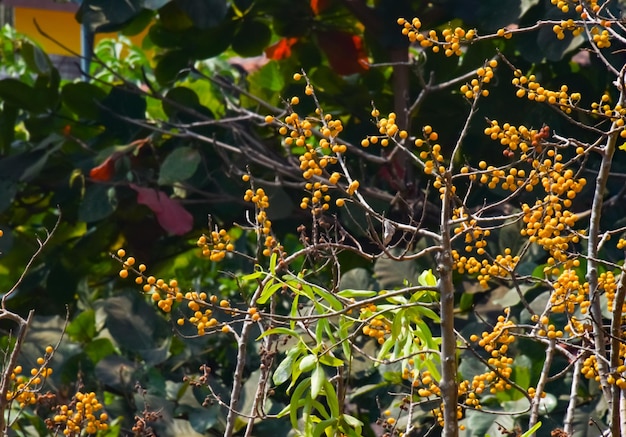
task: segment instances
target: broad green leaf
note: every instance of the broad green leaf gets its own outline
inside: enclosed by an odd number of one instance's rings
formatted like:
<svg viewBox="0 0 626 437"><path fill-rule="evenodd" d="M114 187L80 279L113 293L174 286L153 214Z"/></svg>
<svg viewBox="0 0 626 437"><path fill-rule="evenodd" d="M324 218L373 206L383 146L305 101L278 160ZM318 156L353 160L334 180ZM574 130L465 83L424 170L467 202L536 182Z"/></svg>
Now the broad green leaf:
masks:
<svg viewBox="0 0 626 437"><path fill-rule="evenodd" d="M66 332L71 339L78 342L88 342L96 335L95 318L95 314L94 310L91 309L85 310L78 314L68 325Z"/></svg>
<svg viewBox="0 0 626 437"><path fill-rule="evenodd" d="M64 104L72 111L80 117L94 120L98 120L101 111L99 104L106 96L106 92L102 89L92 84L85 82L77 82L64 85L61 91L61 97Z"/></svg>
<svg viewBox="0 0 626 437"><path fill-rule="evenodd" d="M164 160L160 168L158 185L169 185L189 179L196 171L202 159L200 154L197 149L190 147L178 147L171 152Z"/></svg>
<svg viewBox="0 0 626 437"><path fill-rule="evenodd" d="M326 376L322 365L318 363L315 367L312 373L311 378L311 395L313 399L317 398L323 387Z"/></svg>
<svg viewBox="0 0 626 437"><path fill-rule="evenodd" d="M23 41L21 48L21 53L27 65L38 74L43 75L49 75L53 68L49 58L43 50L38 46L28 41Z"/></svg>
<svg viewBox="0 0 626 437"><path fill-rule="evenodd" d="M341 303L333 294L322 288L317 286L313 286L312 288L314 292L324 299L330 306L333 310L338 311L344 307Z"/></svg>
<svg viewBox="0 0 626 437"><path fill-rule="evenodd" d="M263 53L263 51L269 44L272 34L270 28L264 23L257 20L245 20L240 26L238 31L234 36L231 47L236 53L243 57L248 57L257 56ZM254 38L250 37L254 34Z"/></svg>

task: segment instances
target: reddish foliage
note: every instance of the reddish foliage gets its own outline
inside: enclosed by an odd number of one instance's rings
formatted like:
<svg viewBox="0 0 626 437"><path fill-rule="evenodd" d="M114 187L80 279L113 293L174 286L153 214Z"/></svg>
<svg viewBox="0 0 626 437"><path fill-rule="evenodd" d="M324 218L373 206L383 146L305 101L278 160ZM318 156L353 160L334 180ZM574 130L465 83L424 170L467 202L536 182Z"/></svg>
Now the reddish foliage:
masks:
<svg viewBox="0 0 626 437"><path fill-rule="evenodd" d="M276 60L280 60L285 59L290 57L292 53L291 49L294 44L298 41L298 38L290 37L292 38L284 38L279 41L265 50L266 55L269 59Z"/></svg>
<svg viewBox="0 0 626 437"><path fill-rule="evenodd" d="M310 6L312 10L315 15L319 15L322 12L329 6L330 2L330 0L311 0L310 2Z"/></svg>
<svg viewBox="0 0 626 437"><path fill-rule="evenodd" d="M190 231L193 227L193 216L178 202L172 199L164 192L154 189L142 187L131 184L130 187L137 192L137 203L145 205L153 211L161 227L165 230L172 234L178 235L182 235Z"/></svg>
<svg viewBox="0 0 626 437"><path fill-rule="evenodd" d="M344 75L348 75L364 71L368 68L367 54L364 47L363 40L360 36L337 30L331 30L329 31L319 31L317 34L318 41L320 46L326 54L332 68L339 74Z"/></svg>
<svg viewBox="0 0 626 437"><path fill-rule="evenodd" d="M98 181L109 181L113 176L115 169L115 162L118 156L112 155L99 165L95 167L90 170L90 176L93 180Z"/></svg>

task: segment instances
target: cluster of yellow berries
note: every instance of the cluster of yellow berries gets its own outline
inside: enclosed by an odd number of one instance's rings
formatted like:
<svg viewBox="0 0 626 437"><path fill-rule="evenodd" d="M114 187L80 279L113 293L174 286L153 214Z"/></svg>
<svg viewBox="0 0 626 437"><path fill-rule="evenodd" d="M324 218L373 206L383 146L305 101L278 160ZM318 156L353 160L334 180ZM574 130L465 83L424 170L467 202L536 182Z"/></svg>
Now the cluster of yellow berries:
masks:
<svg viewBox="0 0 626 437"><path fill-rule="evenodd" d="M51 359L54 349L52 346L47 346L45 350L45 356L37 358L36 362L39 367L33 367L30 371L30 378L22 374L24 368L20 365L15 366L10 375L11 386L6 395L7 401L16 401L21 409L27 406L35 404L39 397L39 393L45 381L53 372L52 368L46 367L46 363Z"/></svg>
<svg viewBox="0 0 626 437"><path fill-rule="evenodd" d="M591 28L590 32L592 35L592 39L596 45L599 49L611 47L610 35L609 31L606 29L601 30L595 26ZM605 26L609 24L608 21Z"/></svg>
<svg viewBox="0 0 626 437"><path fill-rule="evenodd" d="M409 41L413 43L418 42L422 48L431 48L436 53L443 49L446 56L450 57L454 55L459 56L463 55L462 46L469 43L476 37L476 31L472 29L466 31L460 27L444 29L441 33L443 40L441 42L436 31L431 30L427 33L419 32L422 24L418 18L413 18L410 22L403 18L398 18L397 23L403 27L402 34L408 37Z"/></svg>
<svg viewBox="0 0 626 437"><path fill-rule="evenodd" d="M549 128L545 125L541 130L529 129L523 125L517 127L508 123L504 123L501 127L496 119L490 122L490 125L482 131L493 140L499 140L501 145L507 147L502 153L508 157L513 157L516 152L520 152L520 159L524 160L529 156L540 154L544 147L543 140L549 137ZM525 174L512 174L513 177L519 177L519 180L524 180ZM486 167L486 163L480 166L482 170ZM508 184L518 186L521 184L513 184Z"/></svg>
<svg viewBox="0 0 626 437"><path fill-rule="evenodd" d="M489 91L482 86L489 83L493 79L494 75L493 69L497 67L498 63L495 59L489 61L485 66L478 68L476 72L478 78L470 80L472 81L463 85L460 88L461 93L469 100L475 99L479 94L486 98L489 94Z"/></svg>
<svg viewBox="0 0 626 437"><path fill-rule="evenodd" d="M314 215L318 214L323 211L327 211L329 208L329 203L332 197L328 194L329 186L320 182L315 182L313 183L309 182L305 184L305 189L310 193L310 197L308 196L303 197L300 204L301 209L306 209L311 207Z"/></svg>
<svg viewBox="0 0 626 437"><path fill-rule="evenodd" d="M107 421L109 416L104 412L97 413L104 408L93 392L87 393L78 392L74 397L72 404L61 406L57 415L55 415L53 420L56 427L63 427L62 433L66 436L78 436L84 433L89 434L95 434L99 431L104 431L108 429Z"/></svg>
<svg viewBox="0 0 626 437"><path fill-rule="evenodd" d="M600 274L598 280L598 288L604 291L606 295L608 306L608 311L612 312L614 309L615 297L617 289L617 283L615 275L612 271L607 271ZM626 304L623 304L621 313L626 313Z"/></svg>
<svg viewBox="0 0 626 437"><path fill-rule="evenodd" d="M267 216L266 209L269 208L269 198L262 187L255 190L249 189L245 191L244 200L254 204L256 212L257 232L264 237L264 249L262 253L265 256L269 256L274 249L280 249L278 242L271 233L271 222Z"/></svg>
<svg viewBox="0 0 626 437"><path fill-rule="evenodd" d="M570 114L573 107L577 106L581 98L580 92L569 93L568 85L562 85L559 91L555 91L546 89L538 82L536 76L532 74L528 76L522 75L521 71L515 70L515 76L512 80L512 84L518 88L516 96L520 98L526 97L530 101L545 102L556 106L565 113Z"/></svg>
<svg viewBox="0 0 626 437"><path fill-rule="evenodd" d="M428 146L429 150L422 150L418 156L423 162L424 167L423 172L428 175L435 174L435 179L433 185L439 192L442 199L446 189L443 176L446 172L446 167L444 166L445 158L442 152L441 144L435 143L439 138L438 133L434 131L430 125L426 125L422 129L423 138L416 139L414 143L416 147L420 148L424 146ZM456 186L453 185L449 187L452 193L456 193Z"/></svg>
<svg viewBox="0 0 626 437"><path fill-rule="evenodd" d="M234 250L234 246L231 241L229 235L226 230L222 229L212 231L210 235L203 235L197 239L197 246L200 247L203 256L208 257L211 261L218 262L224 259L227 252L231 252Z"/></svg>
<svg viewBox="0 0 626 437"><path fill-rule="evenodd" d="M528 236L531 243L536 242L549 252L551 256L548 260L548 264L565 263L565 269L575 265L576 260L568 260L567 251L570 243L578 243L581 231L573 232L573 228L578 219L577 215L569 210L573 200L586 184L586 178L575 178L574 171L565 168L564 164L547 159L542 162L533 161L533 165L541 178L541 182L546 194L543 199L538 199L533 207L525 203L522 206L524 228L520 231L522 236ZM562 155L555 155L555 161L559 161Z"/></svg>
<svg viewBox="0 0 626 437"><path fill-rule="evenodd" d="M487 362L491 369L483 374L475 375L469 385L469 391L479 395L483 394L487 390L492 394L511 389L512 387L508 381L512 374L512 370L513 358L507 356L508 348L515 340L515 336L511 334L511 329L515 328L515 324L505 316L501 315L498 318L496 323L491 332L483 331L480 337L475 334L470 337L470 341L477 343L479 347L483 348L488 355ZM474 396L472 397L468 396L466 403L476 408L479 404L478 399ZM504 311L508 316L508 309Z"/></svg>
<svg viewBox="0 0 626 437"><path fill-rule="evenodd" d="M563 20L558 24L554 25L552 29L556 35L557 39L562 40L565 38L565 31L571 31L573 36L577 36L583 33L584 27L576 22L571 18L567 20Z"/></svg>
<svg viewBox="0 0 626 437"><path fill-rule="evenodd" d="M385 336L388 336L391 332L391 322L385 317L381 315L371 318L373 314L377 312L377 305L372 304L360 309L361 319L370 319L368 323L362 329L364 335L368 336L376 340L381 346L385 341Z"/></svg>
<svg viewBox="0 0 626 437"><path fill-rule="evenodd" d="M587 282L581 282L576 272L571 269L565 269L553 284L553 290L550 297L551 309L552 313L564 313L573 314L579 306L583 315L586 313L590 303L588 300L589 286Z"/></svg>
<svg viewBox="0 0 626 437"><path fill-rule="evenodd" d="M179 318L176 323L181 326L188 322L195 326L199 336L205 335L207 331L215 328L213 332L221 325L220 331L224 333L230 332L230 327L226 324L221 324L213 315L215 307L225 312L229 313L234 316L237 313L231 310L230 302L225 299L220 299L215 295L208 296L205 292L194 292L186 292L183 297L187 302L187 306L193 315L188 318Z"/></svg>
<svg viewBox="0 0 626 437"><path fill-rule="evenodd" d="M160 278L152 276L148 276L144 273L147 269L146 264L140 264L136 266L136 259L131 256L126 257L126 251L120 248L117 252L117 256L122 263L122 268L119 272L119 276L124 279L128 277L131 270L136 276L135 283L142 286L143 293L152 293L151 298L161 310L167 313L171 311L173 303L182 301L183 296L178 286L177 280L173 279L168 282Z"/></svg>
<svg viewBox="0 0 626 437"><path fill-rule="evenodd" d="M544 316L540 317L536 314L531 317L532 322L538 323L537 330L537 335L541 337L546 337L550 339L555 339L564 337L563 331L557 329L555 325L550 323L548 316Z"/></svg>
<svg viewBox="0 0 626 437"><path fill-rule="evenodd" d="M389 138L397 137L403 140L408 137L408 131L399 129L396 121L397 115L393 112L389 114L387 118L379 118L379 111L375 108L371 113L372 116L376 118L376 125L381 135L380 144L383 148L389 145ZM361 147L367 147L371 144L378 144L379 136L371 136L361 141Z"/></svg>

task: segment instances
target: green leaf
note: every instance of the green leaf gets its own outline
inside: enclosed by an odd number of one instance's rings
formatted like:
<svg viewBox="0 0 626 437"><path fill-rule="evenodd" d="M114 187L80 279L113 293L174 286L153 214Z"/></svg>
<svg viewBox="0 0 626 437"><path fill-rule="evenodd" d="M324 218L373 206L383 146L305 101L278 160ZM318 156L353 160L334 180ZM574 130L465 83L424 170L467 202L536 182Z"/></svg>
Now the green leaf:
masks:
<svg viewBox="0 0 626 437"><path fill-rule="evenodd" d="M257 299L257 303L261 305L265 304L270 298L273 295L282 288L282 284L278 283L274 284L272 279L267 282L264 288L261 293L260 297Z"/></svg>
<svg viewBox="0 0 626 437"><path fill-rule="evenodd" d="M189 179L196 171L202 159L199 152L195 148L184 146L186 147L179 147L174 150L166 157L161 166L159 176L158 185L169 185Z"/></svg>
<svg viewBox="0 0 626 437"><path fill-rule="evenodd" d="M527 431L523 433L520 437L529 437L533 436L536 431L541 427L542 423L543 422L539 421L531 428Z"/></svg>
<svg viewBox="0 0 626 437"><path fill-rule="evenodd" d="M274 372L272 376L273 381L276 385L280 385L288 380L292 373L291 372L297 357L299 356L302 351L298 348L293 348L289 350L286 356L279 364Z"/></svg>
<svg viewBox="0 0 626 437"><path fill-rule="evenodd" d="M24 41L21 48L21 53L25 62L28 66L31 69L40 75L49 75L53 68L49 58L43 50L38 46L28 41Z"/></svg>
<svg viewBox="0 0 626 437"><path fill-rule="evenodd" d="M248 81L256 87L264 88L270 91L278 92L282 90L285 84L282 73L280 72L278 64L276 61L270 61L265 65L254 73L248 76Z"/></svg>
<svg viewBox="0 0 626 437"><path fill-rule="evenodd" d="M437 279L430 269L424 271L419 275L418 279L418 283L423 286L427 286L436 287L437 285Z"/></svg>
<svg viewBox="0 0 626 437"><path fill-rule="evenodd" d="M98 120L100 113L100 108L99 104L106 96L106 92L102 89L92 84L85 82L78 82L65 84L61 91L61 97L64 104L72 111L80 117L94 120Z"/></svg>
<svg viewBox="0 0 626 437"><path fill-rule="evenodd" d="M328 405L331 417L336 417L340 414L339 401L337 394L334 387L330 381L326 377L324 380L324 389L326 401Z"/></svg>
<svg viewBox="0 0 626 437"><path fill-rule="evenodd" d="M298 424L297 413L298 407L308 401L310 402L310 398L308 389L311 383L311 377L306 377L308 378L303 379L300 383L296 388L291 398L291 402L289 406L290 418L291 424L293 429L298 429ZM307 395L303 394L307 391Z"/></svg>
<svg viewBox="0 0 626 437"><path fill-rule="evenodd" d="M79 220L89 223L96 222L105 218L112 214L116 208L117 204L117 200L115 196L115 188L99 184L89 186L86 191L85 196L79 206L78 215Z"/></svg>
<svg viewBox="0 0 626 437"><path fill-rule="evenodd" d="M66 332L71 339L78 342L88 342L96 335L95 320L95 314L94 310L91 309L85 310L78 314L68 325Z"/></svg>
<svg viewBox="0 0 626 437"><path fill-rule="evenodd" d="M190 60L189 54L186 51L180 50L172 50L167 52L158 59L154 72L155 76L160 85L166 85L171 83L180 78L180 75L185 74L184 70L189 66Z"/></svg>
<svg viewBox="0 0 626 437"><path fill-rule="evenodd" d="M325 365L332 367L339 367L343 365L344 361L336 357L332 356L331 356L329 352L328 352L319 356L319 362Z"/></svg>
<svg viewBox="0 0 626 437"><path fill-rule="evenodd" d="M235 34L230 47L239 55L243 57L251 57L261 55L270 42L272 33L269 27L264 23L257 20L246 20L239 26L239 30Z"/></svg>
<svg viewBox="0 0 626 437"><path fill-rule="evenodd" d="M141 12L143 0L126 0L122 2L112 2L109 0L83 0L76 15L76 19L81 23L88 27L89 31L94 32L113 32L121 29L123 25L133 19L133 17Z"/></svg>
<svg viewBox="0 0 626 437"><path fill-rule="evenodd" d="M360 290L346 289L337 293L337 295L343 298L370 298L376 296L378 292L371 290Z"/></svg>
<svg viewBox="0 0 626 437"><path fill-rule="evenodd" d="M317 398L322 389L325 379L326 381L326 376L322 365L318 363L315 367L312 373L311 378L311 395L313 399Z"/></svg>
<svg viewBox="0 0 626 437"><path fill-rule="evenodd" d="M97 363L101 360L116 353L115 348L113 344L109 339L105 338L98 338L91 341L85 345L84 350L85 354L90 358L93 363Z"/></svg>
<svg viewBox="0 0 626 437"><path fill-rule="evenodd" d="M305 372L311 371L315 366L318 361L318 360L317 356L313 354L311 354L304 356L300 361L298 367L300 371Z"/></svg>
<svg viewBox="0 0 626 437"><path fill-rule="evenodd" d="M228 11L228 2L225 0L177 0L176 5L185 12L196 28L203 29L210 28L216 26L225 18Z"/></svg>
<svg viewBox="0 0 626 437"><path fill-rule="evenodd" d="M43 112L46 108L38 103L41 101L34 95L34 89L27 84L19 80L11 78L8 78L0 80L0 98L2 101L10 103L15 106L36 113Z"/></svg>
<svg viewBox="0 0 626 437"><path fill-rule="evenodd" d="M255 340L257 340L261 339L269 335L274 335L281 334L291 336L295 338L300 338L300 334L294 330L288 328L282 327L277 327L265 331Z"/></svg>

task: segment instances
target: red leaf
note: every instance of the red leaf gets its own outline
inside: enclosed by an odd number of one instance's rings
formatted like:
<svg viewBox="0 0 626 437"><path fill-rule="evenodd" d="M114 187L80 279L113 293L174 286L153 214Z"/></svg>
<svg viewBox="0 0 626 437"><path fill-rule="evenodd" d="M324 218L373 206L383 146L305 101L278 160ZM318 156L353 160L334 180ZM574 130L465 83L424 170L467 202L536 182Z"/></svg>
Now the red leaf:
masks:
<svg viewBox="0 0 626 437"><path fill-rule="evenodd" d="M115 170L115 162L117 158L115 155L110 156L103 162L100 165L95 167L90 170L90 176L93 180L100 181L107 181L111 180Z"/></svg>
<svg viewBox="0 0 626 437"><path fill-rule="evenodd" d="M130 187L137 192L137 203L145 205L153 211L161 227L165 230L172 234L178 235L182 235L190 231L193 227L193 216L178 202L172 199L165 193L161 191L153 189L141 187L131 184Z"/></svg>
<svg viewBox="0 0 626 437"><path fill-rule="evenodd" d="M329 6L330 0L311 0L310 2L310 6L312 10L315 15L318 15Z"/></svg>
<svg viewBox="0 0 626 437"><path fill-rule="evenodd" d="M291 48L298 40L298 38L290 37L292 38L283 38L273 45L265 49L266 56L270 59L275 60L280 60L288 58L291 56Z"/></svg>
<svg viewBox="0 0 626 437"><path fill-rule="evenodd" d="M363 40L360 36L337 30L317 32L317 36L320 46L327 56L331 66L339 75L348 75L364 71L368 68L368 63L367 54L364 47Z"/></svg>

